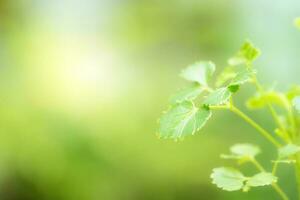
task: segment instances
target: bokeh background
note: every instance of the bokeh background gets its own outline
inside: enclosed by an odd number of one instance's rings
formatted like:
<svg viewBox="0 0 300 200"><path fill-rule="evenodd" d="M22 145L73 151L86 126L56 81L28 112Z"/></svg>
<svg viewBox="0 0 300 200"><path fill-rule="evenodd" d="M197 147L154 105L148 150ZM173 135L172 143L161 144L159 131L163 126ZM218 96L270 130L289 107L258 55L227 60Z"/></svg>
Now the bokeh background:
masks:
<svg viewBox="0 0 300 200"><path fill-rule="evenodd" d="M255 189L246 194L239 192L229 193L220 191L210 183L209 176L213 167L233 164L219 158L220 153L227 152L230 145L239 142L250 142L260 145L264 152L258 159L268 168L272 167L269 159L274 159L273 148L250 127L230 112L217 112L213 118L199 134L179 142L158 139L156 135L157 121L162 111L166 109L170 95L186 84L178 76L178 72L184 67L198 60L214 60L220 72L228 59L246 39L251 39L262 51L264 55L256 62L260 80L268 86L285 90L291 84L300 84L300 33L293 25L293 19L300 15L300 0L275 1L263 0L109 0L0 0L0 192L0 200L161 200L221 200L260 199L267 196L269 200L278 198L271 188ZM297 198L292 168L283 165L280 176L280 184L293 199ZM246 112L270 130L274 127L266 111ZM254 93L252 86L245 86L236 98L238 103L244 111L243 100ZM245 173L251 173L251 167L245 166Z"/></svg>

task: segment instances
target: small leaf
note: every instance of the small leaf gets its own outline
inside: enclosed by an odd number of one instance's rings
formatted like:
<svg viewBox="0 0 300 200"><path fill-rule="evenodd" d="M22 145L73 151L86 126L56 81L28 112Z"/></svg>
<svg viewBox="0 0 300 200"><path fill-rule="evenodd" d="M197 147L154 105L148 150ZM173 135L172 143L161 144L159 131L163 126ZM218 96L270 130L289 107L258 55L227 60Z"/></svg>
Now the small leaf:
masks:
<svg viewBox="0 0 300 200"><path fill-rule="evenodd" d="M228 60L228 64L231 66L237 66L245 63L246 61L244 57L237 55L236 56L231 58Z"/></svg>
<svg viewBox="0 0 300 200"><path fill-rule="evenodd" d="M283 129L276 128L274 131L275 134L280 137L286 141L288 141L290 136L288 135L286 131L282 130ZM278 118L281 124L285 127L286 127L288 126L284 118L283 118L279 116Z"/></svg>
<svg viewBox="0 0 300 200"><path fill-rule="evenodd" d="M298 112L300 112L300 96L298 96L294 98L293 101L293 105Z"/></svg>
<svg viewBox="0 0 300 200"><path fill-rule="evenodd" d="M251 62L255 60L260 54L260 50L255 47L254 46L251 42L247 41L246 41L242 47L240 51L240 55L242 55L247 61Z"/></svg>
<svg viewBox="0 0 300 200"><path fill-rule="evenodd" d="M237 73L230 83L228 87L228 90L229 88L230 92L235 93L239 90L240 86L240 85L244 84L253 80L253 75L255 75L255 71L251 69L246 69L242 69L242 70L238 72Z"/></svg>
<svg viewBox="0 0 300 200"><path fill-rule="evenodd" d="M216 83L216 87L219 87L223 85L227 82L231 80L235 77L236 77L236 67L232 66L229 66L225 68L224 69L217 78Z"/></svg>
<svg viewBox="0 0 300 200"><path fill-rule="evenodd" d="M205 89L197 84L193 86L182 90L178 92L171 98L170 102L173 104L179 103L184 101L193 100L195 99L205 91Z"/></svg>
<svg viewBox="0 0 300 200"><path fill-rule="evenodd" d="M237 156L244 157L248 157L253 158L261 152L260 148L254 145L250 144L237 144L233 146L230 149L231 153Z"/></svg>
<svg viewBox="0 0 300 200"><path fill-rule="evenodd" d="M204 100L203 104L208 105L219 105L226 104L229 100L231 96L231 92L228 89L224 87L225 88L221 88L214 91Z"/></svg>
<svg viewBox="0 0 300 200"><path fill-rule="evenodd" d="M228 89L231 93L235 93L240 89L240 85L230 85L229 87L228 85Z"/></svg>
<svg viewBox="0 0 300 200"><path fill-rule="evenodd" d="M211 116L211 111L203 107L199 108L195 107L193 103L189 101L186 101L179 104L173 106L165 113L163 115L160 120L160 125L159 134L161 138L171 138L176 139L181 138L188 135L192 135L203 127Z"/></svg>
<svg viewBox="0 0 300 200"><path fill-rule="evenodd" d="M300 29L300 17L299 17L295 19L294 23L297 28Z"/></svg>
<svg viewBox="0 0 300 200"><path fill-rule="evenodd" d="M244 181L246 180L245 176L239 171L235 169L231 168L230 168L220 167L222 168L217 168L213 169L213 173L211 174L212 182L220 188L227 191L236 191L242 189L244 185Z"/></svg>
<svg viewBox="0 0 300 200"><path fill-rule="evenodd" d="M231 85L239 85L249 82L253 80L253 74L254 76L256 72L252 69L244 69L240 71L239 71L233 79L230 84Z"/></svg>
<svg viewBox="0 0 300 200"><path fill-rule="evenodd" d="M246 186L251 187L258 187L263 186L272 185L272 184L277 182L278 178L273 175L270 173L263 172L258 174L257 174L247 180L249 181L246 182Z"/></svg>
<svg viewBox="0 0 300 200"><path fill-rule="evenodd" d="M251 144L235 144L237 145L233 145L230 149L231 153L230 155L226 155L222 154L221 157L221 158L226 159L230 159L237 160L239 164L242 164L250 161L257 155L261 152L259 147L256 146Z"/></svg>
<svg viewBox="0 0 300 200"><path fill-rule="evenodd" d="M279 149L279 158L282 159L289 158L289 157L294 155L298 153L299 151L300 153L300 146L298 146L293 144L289 144Z"/></svg>
<svg viewBox="0 0 300 200"><path fill-rule="evenodd" d="M236 56L235 56L228 61L229 65L235 66L243 64L252 63L260 54L260 50L254 47L254 46L251 42L247 41L246 41L240 49Z"/></svg>
<svg viewBox="0 0 300 200"><path fill-rule="evenodd" d="M265 92L262 96L262 94L257 94L249 99L248 100L246 104L249 109L259 109L264 107L268 105L268 103L282 107L287 110L289 109L290 105L289 101L288 100L284 94L278 92L272 91L267 91L269 92Z"/></svg>
<svg viewBox="0 0 300 200"><path fill-rule="evenodd" d="M300 96L300 86L298 85L294 85L287 91L286 96L291 102L296 96Z"/></svg>
<svg viewBox="0 0 300 200"><path fill-rule="evenodd" d="M196 82L200 84L201 85L207 86L208 85L208 81L210 80L212 76L215 71L215 64L210 61L201 61L203 62L198 62L188 67L181 72L181 76L185 79L189 81Z"/></svg>

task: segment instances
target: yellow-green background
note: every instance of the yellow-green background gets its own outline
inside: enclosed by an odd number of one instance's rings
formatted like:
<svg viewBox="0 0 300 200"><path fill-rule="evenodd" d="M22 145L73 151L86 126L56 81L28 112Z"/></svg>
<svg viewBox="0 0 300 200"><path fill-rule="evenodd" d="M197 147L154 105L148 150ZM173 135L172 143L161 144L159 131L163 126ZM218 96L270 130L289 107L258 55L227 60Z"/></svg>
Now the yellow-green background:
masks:
<svg viewBox="0 0 300 200"><path fill-rule="evenodd" d="M168 97L186 84L178 76L178 72L185 66L199 60L212 60L217 64L218 72L225 66L226 61L247 38L253 41L263 52L262 56L256 63L260 79L266 86L287 89L289 84L300 84L300 33L293 25L294 18L300 15L300 2L296 0L277 1L265 0L0 0L0 199L7 200L195 200L278 199L277 195L269 187L254 189L247 194L239 192L229 193L221 191L211 184L209 176L212 168L233 163L220 160L219 155L227 152L230 145L239 142L248 142L260 145L264 153L258 158L269 170L276 151L249 126L229 112L217 112L201 132L180 142L161 140L156 137L157 121L162 111L167 109ZM292 167L282 166L280 176L280 184L294 200L296 191ZM273 123L265 111L247 112L269 130L273 130ZM237 96L237 103L244 109L244 100L255 92L251 86L245 86ZM243 171L247 174L253 173L251 166L244 166Z"/></svg>

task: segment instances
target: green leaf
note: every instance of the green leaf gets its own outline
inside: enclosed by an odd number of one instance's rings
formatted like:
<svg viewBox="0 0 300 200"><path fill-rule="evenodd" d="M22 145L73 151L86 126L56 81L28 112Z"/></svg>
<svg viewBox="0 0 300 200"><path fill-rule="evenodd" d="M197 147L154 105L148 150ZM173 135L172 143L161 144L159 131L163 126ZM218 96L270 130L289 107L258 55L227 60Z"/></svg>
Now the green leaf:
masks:
<svg viewBox="0 0 300 200"><path fill-rule="evenodd" d="M225 68L224 69L217 78L216 83L216 87L219 87L223 85L227 82L231 80L235 77L236 77L236 67L232 66L229 66Z"/></svg>
<svg viewBox="0 0 300 200"><path fill-rule="evenodd" d="M261 152L260 148L254 145L250 144L237 144L233 146L230 149L231 153L237 156L244 157L248 157L253 158Z"/></svg>
<svg viewBox="0 0 300 200"><path fill-rule="evenodd" d="M234 66L240 65L243 64L252 63L260 54L260 50L255 47L254 46L251 42L247 41L246 41L240 49L236 56L235 56L228 61L229 65Z"/></svg>
<svg viewBox="0 0 300 200"><path fill-rule="evenodd" d="M227 89L229 88L223 87L225 88L221 88L214 91L204 100L203 104L208 105L219 105L226 104L229 100L231 96L231 92Z"/></svg>
<svg viewBox="0 0 300 200"><path fill-rule="evenodd" d="M298 146L293 144L289 144L279 149L279 157L280 159L289 158L289 157L294 155L298 153L299 151L300 153L300 146Z"/></svg>
<svg viewBox="0 0 300 200"><path fill-rule="evenodd" d="M246 185L248 187L258 187L263 186L272 185L272 184L277 182L278 178L273 175L271 174L273 173L262 172L260 173L255 175L247 180Z"/></svg>
<svg viewBox="0 0 300 200"><path fill-rule="evenodd" d="M179 103L184 101L193 100L195 99L205 91L205 89L197 84L193 86L182 90L178 92L170 99L170 102L173 104Z"/></svg>
<svg viewBox="0 0 300 200"><path fill-rule="evenodd" d="M239 164L242 164L253 160L256 155L257 155L261 152L259 147L256 146L251 144L235 144L237 145L233 145L230 149L231 153L230 155L226 155L222 154L221 157L221 158L226 159L230 159L237 160Z"/></svg>
<svg viewBox="0 0 300 200"><path fill-rule="evenodd" d="M181 76L185 79L189 81L196 82L200 84L201 85L207 86L209 81L214 73L216 68L214 63L210 61L201 61L203 62L198 62L188 67L181 72Z"/></svg>
<svg viewBox="0 0 300 200"><path fill-rule="evenodd" d="M252 187L258 187L272 185L272 184L277 182L278 178L273 175L272 173L262 172L255 175L249 178L244 176L240 171L233 168L228 168L223 167L219 168L213 169L213 173L211 174L212 182L220 188L227 191L237 191L243 189L243 191L247 192Z"/></svg>
<svg viewBox="0 0 300 200"><path fill-rule="evenodd" d="M243 56L237 55L233 57L228 60L228 64L231 66L237 66L245 63L246 61L246 60Z"/></svg>
<svg viewBox="0 0 300 200"><path fill-rule="evenodd" d="M224 190L229 191L237 191L243 188L246 177L239 171L233 168L229 168L221 167L222 168L217 168L213 169L213 173L211 175L213 185L214 183L218 187Z"/></svg>
<svg viewBox="0 0 300 200"><path fill-rule="evenodd" d="M178 139L188 135L192 135L203 127L211 116L211 111L204 107L200 108L195 107L193 103L189 101L186 101L179 104L174 105L165 113L163 115L160 120L160 124L159 135L162 138L167 138Z"/></svg>
<svg viewBox="0 0 300 200"><path fill-rule="evenodd" d="M240 85L230 85L229 87L228 85L228 89L231 93L235 93L240 89Z"/></svg>
<svg viewBox="0 0 300 200"><path fill-rule="evenodd" d="M286 131L279 128L276 128L274 131L275 134L285 140L288 141L290 136L288 135ZM285 117L286 116L278 116L279 121L284 127L288 127L287 121Z"/></svg>
<svg viewBox="0 0 300 200"><path fill-rule="evenodd" d="M268 105L268 103L282 107L287 110L289 109L290 105L289 101L288 100L284 94L278 92L272 91L268 91L263 94L257 94L249 99L248 100L246 104L249 109L259 109L264 107Z"/></svg>
<svg viewBox="0 0 300 200"><path fill-rule="evenodd" d="M231 81L228 87L229 91L233 93L235 93L239 90L240 86L240 85L244 84L253 80L253 75L255 75L255 71L251 69L244 68L238 72L237 73Z"/></svg>
<svg viewBox="0 0 300 200"><path fill-rule="evenodd" d="M231 82L230 85L239 85L244 84L253 80L253 75L255 75L255 70L251 69L242 69L242 70L238 72Z"/></svg>
<svg viewBox="0 0 300 200"><path fill-rule="evenodd" d="M298 112L300 112L300 96L298 96L294 98L293 101L293 105Z"/></svg>
<svg viewBox="0 0 300 200"><path fill-rule="evenodd" d="M300 96L300 86L298 85L294 85L287 91L286 96L291 102L296 96Z"/></svg>
<svg viewBox="0 0 300 200"><path fill-rule="evenodd" d="M300 29L300 17L299 17L295 19L294 23L297 28Z"/></svg>
<svg viewBox="0 0 300 200"><path fill-rule="evenodd" d="M251 62L255 60L260 54L260 50L255 47L254 46L251 42L247 41L248 42L245 42L240 51L240 54L244 57L245 57L247 61Z"/></svg>

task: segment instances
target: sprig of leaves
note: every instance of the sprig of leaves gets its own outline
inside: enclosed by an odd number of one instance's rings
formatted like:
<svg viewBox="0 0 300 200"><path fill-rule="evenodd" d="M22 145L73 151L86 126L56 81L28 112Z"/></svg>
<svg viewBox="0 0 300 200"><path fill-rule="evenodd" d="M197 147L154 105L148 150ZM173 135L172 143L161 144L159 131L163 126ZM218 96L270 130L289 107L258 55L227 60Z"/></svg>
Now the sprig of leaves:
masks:
<svg viewBox="0 0 300 200"><path fill-rule="evenodd" d="M291 157L292 156L293 156L299 152L300 152L300 146L293 144L287 144L287 145L283 147L278 150L278 156L280 160L285 159L287 159Z"/></svg>
<svg viewBox="0 0 300 200"><path fill-rule="evenodd" d="M213 89L212 85L218 85L211 83L216 67L214 63L210 61L201 61L189 66L181 72L180 76L186 80L192 83L192 86L186 88L180 91L171 98L170 102L171 104L169 109L164 113L159 121L160 122L160 126L158 134L160 138L180 139L186 136L194 134L202 128L210 118L212 114L211 107L216 106L224 105L228 104L233 94L237 92L241 85L252 81L255 74L255 70L248 66L258 57L260 51L254 47L248 40L241 48L239 52L233 58L242 60L239 64L245 63L245 66L230 66L231 70L227 70L223 71L216 82L222 82L222 86ZM202 96L199 106L195 104L196 100Z"/></svg>
<svg viewBox="0 0 300 200"><path fill-rule="evenodd" d="M203 86L208 86L208 83L212 77L216 69L216 67L214 63L210 61L200 61L188 67L182 71L180 75L185 79L189 81L198 83Z"/></svg>
<svg viewBox="0 0 300 200"><path fill-rule="evenodd" d="M261 151L259 147L251 144L246 143L244 144L237 144L233 145L230 149L231 154L227 155L221 155L222 158L227 159L232 159L238 161L239 164L250 162L254 164L260 171L256 174L250 177L245 176L242 172L237 169L225 167L215 168L211 174L212 182L220 188L227 191L233 191L242 190L247 193L252 187L258 187L272 185L276 183L278 179L274 174L265 171L256 160L255 156L256 157Z"/></svg>
<svg viewBox="0 0 300 200"><path fill-rule="evenodd" d="M253 45L250 41L246 41L242 46L238 52L237 51L236 55L228 60L228 64L232 66L236 66L244 64L250 64L261 54L260 50L253 46Z"/></svg>
<svg viewBox="0 0 300 200"><path fill-rule="evenodd" d="M273 161L273 168L272 173L267 172L260 163L255 159L261 150L258 146L246 143L233 145L230 149L230 153L220 155L224 159L236 160L238 164L251 163L258 169L259 172L250 177L245 175L238 169L229 167L221 167L213 169L211 176L212 182L220 188L227 191L236 191L241 190L247 193L252 187L272 186L283 200L288 200L287 196L277 184L278 178L275 176L278 164L283 163L292 164L297 163L296 156L300 151L300 146L294 144L297 137L298 137L300 124L296 119L300 119L300 86L294 86L286 92L278 92L274 88L266 90L258 81L256 77L256 71L253 67L253 62L258 58L261 53L251 42L246 41L235 55L228 60L227 65L219 75L214 80L214 74L216 70L215 64L210 61L201 61L189 66L181 72L180 76L190 83L190 85L176 93L170 100L170 107L162 116L159 121L160 125L158 133L160 138L169 138L177 140L189 135L193 135L203 127L211 117L214 109L228 109L238 115L255 128L258 132L272 143L278 150L277 160ZM277 125L274 132L286 144L282 145L273 135L262 127L233 105L232 97L240 88L244 83L253 83L256 87L257 93L248 99L246 104L249 109L257 109L268 108ZM295 24L300 30L300 18L295 20ZM276 110L280 109L280 115Z"/></svg>
<svg viewBox="0 0 300 200"><path fill-rule="evenodd" d="M277 182L278 178L276 177L270 173L265 172L261 172L250 177L246 177L243 173L238 170L234 168L222 167L218 168L213 169L213 173L211 175L212 182L220 188L226 191L233 191L244 190L242 191L247 192L253 187L258 187L271 185Z"/></svg>
<svg viewBox="0 0 300 200"><path fill-rule="evenodd" d="M226 159L233 159L239 161L239 163L241 163L253 160L261 151L260 148L255 145L249 144L234 144L230 149L231 154L228 155L224 154L221 155L221 158Z"/></svg>

